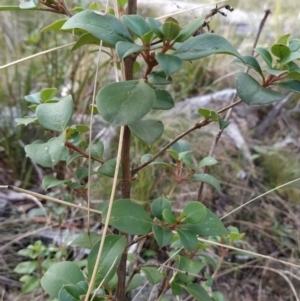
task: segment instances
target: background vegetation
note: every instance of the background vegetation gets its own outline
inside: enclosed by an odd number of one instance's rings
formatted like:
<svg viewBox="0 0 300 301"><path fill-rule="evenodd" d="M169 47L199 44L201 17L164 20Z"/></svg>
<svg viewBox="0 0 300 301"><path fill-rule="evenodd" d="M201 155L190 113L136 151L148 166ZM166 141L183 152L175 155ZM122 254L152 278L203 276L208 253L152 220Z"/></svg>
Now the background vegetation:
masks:
<svg viewBox="0 0 300 301"><path fill-rule="evenodd" d="M0 67L0 184L9 184L40 191L41 187L40 173L52 176L53 170L42 170L25 157L23 146L42 136L42 132L33 127L15 127L14 118L27 115L28 111L24 96L48 87L57 87L62 95L72 92L78 116L86 113L92 91L95 69L95 47L84 47L69 55L69 48L63 48L3 69L3 65L21 58L74 41L65 33L39 32L43 28L61 16L39 12L39 18L35 12L1 12ZM240 117L234 115L251 150L252 158L245 158L228 139L222 139L216 150L215 158L221 163L209 171L222 181L222 195L208 188L205 191L205 204L220 216L262 193L299 177L299 121L298 96L293 96L290 101L271 122L266 131L260 136ZM246 235L238 246L299 264L299 229L300 223L299 184L297 183L265 196L247 206L225 220L225 225L233 225ZM288 277L295 288L299 287L300 272L269 261L262 261L254 257L233 253L225 257L216 249L213 256L221 264L215 276L215 288L224 294L226 300L268 300L294 300L290 287L283 276ZM25 203L14 200L8 216L1 216L0 224L1 260L0 277L1 300L39 300L40 292L34 292L25 297L20 295L20 275L13 271L15 266L25 259L15 252L38 239L32 235L22 240L22 234L39 230L49 222L31 209L35 203L29 200ZM220 56L192 64L187 63L182 71L176 74L173 95L178 103L187 97L209 93L233 86L236 67ZM226 37L244 54L250 53L259 23L264 13L261 1L236 1L229 2L236 10L224 18L220 16L213 19L210 25L215 32ZM293 0L267 2L272 13L268 18L258 45L267 47L283 34L290 33L293 38L299 38L299 9ZM169 192L171 184L167 173L158 173L154 168L151 174L143 172L133 188L134 198L141 201L157 198L157 191ZM61 230L80 231L87 226L86 217L75 210L67 210L60 206L44 202L40 208L47 208L49 218L58 223ZM208 155L215 134L194 133L186 138L198 160ZM79 254L67 252L67 241L58 248L48 247L39 256L54 261ZM187 127L188 121L183 117L166 119L167 130L163 138L167 140ZM183 207L185 200L191 196L195 197L196 186L176 187L175 193L179 208ZM109 61L103 60L100 69L99 85L105 85L112 77ZM95 196L101 195L101 201L108 199L110 183L104 179ZM263 121L273 106L267 106L250 113L258 117L257 125ZM145 258L152 257L160 259L164 255L158 253L154 245L150 245L144 251ZM147 151L147 147L136 139L136 159ZM50 192L67 200L78 196L55 190ZM141 4L141 11L157 17L157 11ZM178 1L169 1L174 12L185 5ZM181 16L182 20L203 14L200 10ZM87 1L70 1L70 6L87 6ZM247 28L243 34L239 34L239 28ZM160 144L154 144L152 152L159 148ZM233 19L239 16L240 20L234 23ZM57 168L55 173L65 172ZM43 273L42 267L38 272Z"/></svg>

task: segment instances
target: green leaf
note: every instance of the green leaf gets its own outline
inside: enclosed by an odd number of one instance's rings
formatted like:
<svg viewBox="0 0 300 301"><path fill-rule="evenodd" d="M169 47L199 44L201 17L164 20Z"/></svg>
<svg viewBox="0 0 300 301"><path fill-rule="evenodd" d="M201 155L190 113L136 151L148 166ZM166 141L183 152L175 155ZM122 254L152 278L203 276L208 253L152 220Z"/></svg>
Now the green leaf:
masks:
<svg viewBox="0 0 300 301"><path fill-rule="evenodd" d="M143 17L139 15L124 15L122 18L122 20L128 29L138 37L142 39L143 36L150 31L150 27L149 26Z"/></svg>
<svg viewBox="0 0 300 301"><path fill-rule="evenodd" d="M114 176L116 165L116 159L114 158L109 160L107 160L103 165L102 164L98 170L98 174L99 173L106 176L111 177L113 178ZM118 174L118 177L119 179L122 175L122 171L120 166Z"/></svg>
<svg viewBox="0 0 300 301"><path fill-rule="evenodd" d="M185 272L193 274L197 274L205 267L206 263L193 260L189 258L183 256L179 256L178 270L185 271ZM182 282L187 283L194 281L195 277L193 276L187 275L183 273L178 273L178 276L177 276Z"/></svg>
<svg viewBox="0 0 300 301"><path fill-rule="evenodd" d="M168 21L168 18L167 21L163 24L162 28L162 32L165 40L169 42L170 42L176 38L180 32L180 27L178 24L178 23L172 21Z"/></svg>
<svg viewBox="0 0 300 301"><path fill-rule="evenodd" d="M55 88L47 88L42 90L40 96L43 101L44 102L50 100L52 100L55 96L57 92L57 89Z"/></svg>
<svg viewBox="0 0 300 301"><path fill-rule="evenodd" d="M89 249L91 249L96 242L101 239L101 235L95 232L91 232L87 233L88 232L83 232L72 241L71 245Z"/></svg>
<svg viewBox="0 0 300 301"><path fill-rule="evenodd" d="M287 81L279 83L276 85L284 89L298 93L300 93L300 82L297 80L290 80L292 81Z"/></svg>
<svg viewBox="0 0 300 301"><path fill-rule="evenodd" d="M89 5L89 9L92 10L101 11L102 8L101 7L99 3L98 2L94 2Z"/></svg>
<svg viewBox="0 0 300 301"><path fill-rule="evenodd" d="M156 36L152 30L150 30L150 31L143 35L142 38L141 38L144 44L149 44L147 45L151 44L152 41Z"/></svg>
<svg viewBox="0 0 300 301"><path fill-rule="evenodd" d="M173 213L172 213L170 209L167 208L163 210L162 213L163 218L168 224L172 225L176 224L176 218Z"/></svg>
<svg viewBox="0 0 300 301"><path fill-rule="evenodd" d="M52 176L48 176L44 177L44 178L42 182L42 184L46 190L53 187L60 185L66 184L66 183L71 181L67 180L59 180L56 178Z"/></svg>
<svg viewBox="0 0 300 301"><path fill-rule="evenodd" d="M19 280L21 282L23 282L22 289L22 293L25 294L29 293L36 289L40 284L40 278L36 276L27 275L23 275Z"/></svg>
<svg viewBox="0 0 300 301"><path fill-rule="evenodd" d="M154 101L152 109L161 110L168 110L174 107L174 101L170 93L164 90L158 89L153 90L155 91L156 98Z"/></svg>
<svg viewBox="0 0 300 301"><path fill-rule="evenodd" d="M88 177L89 171L88 173L88 168L83 166L84 167L80 167L75 170L75 173L76 177L79 181L84 179ZM91 171L91 174L93 174L93 171Z"/></svg>
<svg viewBox="0 0 300 301"><path fill-rule="evenodd" d="M41 96L40 94L42 93L37 92L39 93L35 93L28 95L27 94L24 98L27 102L36 104L40 104L41 102Z"/></svg>
<svg viewBox="0 0 300 301"><path fill-rule="evenodd" d="M290 34L286 34L282 36L278 39L277 44L281 44L286 45L288 44L288 39L289 41Z"/></svg>
<svg viewBox="0 0 300 301"><path fill-rule="evenodd" d="M289 55L291 51L290 50L286 45L278 44L274 44L271 48L271 50L272 54L279 58L281 60L282 60Z"/></svg>
<svg viewBox="0 0 300 301"><path fill-rule="evenodd" d="M71 51L74 51L81 47L81 46L86 45L100 45L100 40L93 35L89 33L85 33L81 35L72 48Z"/></svg>
<svg viewBox="0 0 300 301"><path fill-rule="evenodd" d="M260 66L258 62L254 57L250 56L243 56L243 61L238 58L237 58L232 62L236 63L240 63L244 64L253 69L260 74L263 79L263 74Z"/></svg>
<svg viewBox="0 0 300 301"><path fill-rule="evenodd" d="M28 145L25 146L25 151L27 156L29 157L37 163L44 167L53 167L60 161L67 150L65 146L65 132L63 132L59 137L50 139L47 143L35 143Z"/></svg>
<svg viewBox="0 0 300 301"><path fill-rule="evenodd" d="M272 67L272 57L270 53L266 48L258 47L254 50L259 53L265 62L269 67Z"/></svg>
<svg viewBox="0 0 300 301"><path fill-rule="evenodd" d="M300 69L299 71L292 71L287 74L287 77L290 79L297 80L295 81L300 81L300 71L299 73Z"/></svg>
<svg viewBox="0 0 300 301"><path fill-rule="evenodd" d="M128 1L129 0L117 0L119 6L123 8L127 5Z"/></svg>
<svg viewBox="0 0 300 301"><path fill-rule="evenodd" d="M110 225L123 232L129 234L139 235L143 235L149 233L152 227L153 223L151 218L141 206L133 202L129 199L124 199L122 200L118 200L113 203L111 215L109 222ZM107 216L107 212L108 208L105 208L102 213L103 223L105 223Z"/></svg>
<svg viewBox="0 0 300 301"><path fill-rule="evenodd" d="M100 160L104 159L103 158L104 148L103 142L100 140L96 141L98 142L92 144L91 149L91 156ZM89 147L86 151L88 153L89 151Z"/></svg>
<svg viewBox="0 0 300 301"><path fill-rule="evenodd" d="M283 59L280 63L282 65L284 65L290 62L300 59L300 52L291 52L290 54Z"/></svg>
<svg viewBox="0 0 300 301"><path fill-rule="evenodd" d="M19 125L23 125L27 126L29 124L33 123L37 121L37 118L36 117L32 117L26 116L23 118L15 118L15 120L17 124L17 126Z"/></svg>
<svg viewBox="0 0 300 301"><path fill-rule="evenodd" d="M63 25L64 25L67 20L68 19L60 19L62 20L58 20L47 26L42 29L41 32L53 30L60 30Z"/></svg>
<svg viewBox="0 0 300 301"><path fill-rule="evenodd" d="M162 25L163 27L162 23L155 19L148 17L147 19L146 17L146 21L151 29L156 35L158 38L163 39L164 39L164 36L162 30Z"/></svg>
<svg viewBox="0 0 300 301"><path fill-rule="evenodd" d="M136 80L127 81L114 83L104 86L99 92L97 96L97 107L100 113L106 121L116 126L131 124L139 120L147 114L151 110L155 97L156 99L154 90L142 80L138 81Z"/></svg>
<svg viewBox="0 0 300 301"><path fill-rule="evenodd" d="M180 32L176 38L175 41L176 42L182 43L183 42L193 35L203 24L204 23L204 19L205 18L201 17L194 20L184 27Z"/></svg>
<svg viewBox="0 0 300 301"><path fill-rule="evenodd" d="M153 267L142 267L141 269L142 271L145 275L148 281L153 285L154 285L160 282L164 277L161 272L158 271L157 268Z"/></svg>
<svg viewBox="0 0 300 301"><path fill-rule="evenodd" d="M128 292L134 289L143 285L143 279L141 275L139 274L135 274L132 279L126 291L127 292Z"/></svg>
<svg viewBox="0 0 300 301"><path fill-rule="evenodd" d="M162 70L157 70L152 72L148 75L148 79L149 83L150 83L154 85L164 85L171 84L172 82L172 78L170 77L166 77L166 73Z"/></svg>
<svg viewBox="0 0 300 301"><path fill-rule="evenodd" d="M67 167L68 166L75 160L82 157L82 155L78 153L75 153L71 155L67 158L66 163Z"/></svg>
<svg viewBox="0 0 300 301"><path fill-rule="evenodd" d="M248 74L244 73L239 73L236 78L236 85L237 93L241 100L245 102L249 105L257 105L268 104L272 102L276 102L280 101L286 97L278 92L271 90L267 88L263 88L257 81Z"/></svg>
<svg viewBox="0 0 300 301"><path fill-rule="evenodd" d="M184 213L188 215L182 220L182 222L187 223L193 224L197 224L201 222L205 219L207 213L206 212L206 208L202 203L194 201L190 202L184 207L183 212Z"/></svg>
<svg viewBox="0 0 300 301"><path fill-rule="evenodd" d="M129 127L132 133L133 134L140 139L145 142L149 145L151 145L162 136L164 130L164 126L162 122L158 120L141 120L129 125Z"/></svg>
<svg viewBox="0 0 300 301"><path fill-rule="evenodd" d="M180 284L175 281L174 280L171 284L171 287L172 293L174 296L179 295L181 294L183 290Z"/></svg>
<svg viewBox="0 0 300 301"><path fill-rule="evenodd" d="M198 164L196 169L198 170L206 166L211 166L217 164L218 162L215 158L211 157L206 157L202 159Z"/></svg>
<svg viewBox="0 0 300 301"><path fill-rule="evenodd" d="M37 107L36 111L36 115L39 122L44 128L55 131L62 131L66 129L69 122L73 114L74 108L73 101L71 95L69 95L57 103L49 103L41 104Z"/></svg>
<svg viewBox="0 0 300 301"><path fill-rule="evenodd" d="M104 245L102 252L101 259L98 267L95 267L97 255L99 250L100 242L102 241L98 241L92 248L88 257L88 263L87 267L88 273L89 278L91 278L94 268L97 268L97 272L95 282L95 286L98 286L105 277L104 284L108 282L114 275L123 253L126 247L127 243L125 236L115 235L106 235Z"/></svg>
<svg viewBox="0 0 300 301"><path fill-rule="evenodd" d="M165 73L166 75L166 79L170 75L180 70L182 66L183 62L181 59L176 56L162 53L158 53L155 57L158 62Z"/></svg>
<svg viewBox="0 0 300 301"><path fill-rule="evenodd" d="M196 235L192 232L188 230L182 229L177 229L177 232L181 242L183 243L184 248L191 252L194 251L197 246L198 242Z"/></svg>
<svg viewBox="0 0 300 301"><path fill-rule="evenodd" d="M202 34L191 39L182 44L173 54L177 56L183 60L193 60L201 58L206 57L213 54L227 54L235 56L242 60L241 56L235 48L224 38L220 36L213 34Z"/></svg>
<svg viewBox="0 0 300 301"><path fill-rule="evenodd" d="M133 53L137 53L147 49L145 46L138 45L134 43L129 42L119 41L116 45L116 51L119 58L122 59L126 58L128 56Z"/></svg>
<svg viewBox="0 0 300 301"><path fill-rule="evenodd" d="M114 16L110 14L97 13L89 10L85 10L71 17L62 27L63 30L69 29L78 28L85 30L104 42L114 47L118 41L126 41L133 42L130 34L124 25L119 19Z"/></svg>
<svg viewBox="0 0 300 301"><path fill-rule="evenodd" d="M171 146L170 149L178 153L179 155L179 153L188 152L190 153L190 148L187 142L186 141L181 139L181 140L178 141Z"/></svg>
<svg viewBox="0 0 300 301"><path fill-rule="evenodd" d="M167 199L163 198L159 198L155 200L154 200L151 206L151 210L153 214L157 219L162 220L163 220L163 216L162 213L164 209L168 209L171 210L171 205L169 201Z"/></svg>
<svg viewBox="0 0 300 301"><path fill-rule="evenodd" d="M189 176L189 180L193 181L202 182L206 183L212 186L219 191L221 191L221 188L218 180L214 177L208 174L195 174L190 177Z"/></svg>
<svg viewBox="0 0 300 301"><path fill-rule="evenodd" d="M30 274L35 271L34 270L38 268L38 261L25 261L27 262L22 262L20 263L14 268L14 272L21 274Z"/></svg>
<svg viewBox="0 0 300 301"><path fill-rule="evenodd" d="M89 131L90 130L89 126L82 124L76 124L78 125L73 125L70 127L80 133L84 133Z"/></svg>
<svg viewBox="0 0 300 301"><path fill-rule="evenodd" d="M283 74L288 72L288 70L280 70L267 67L264 69L270 74L275 76L279 76Z"/></svg>
<svg viewBox="0 0 300 301"><path fill-rule="evenodd" d="M65 261L63 262L55 263L48 269L44 275L41 280L41 284L44 290L53 298L57 298L60 290L64 285L71 284L75 284L81 281L84 281L84 277L82 272L78 266L78 265L72 262Z"/></svg>
<svg viewBox="0 0 300 301"><path fill-rule="evenodd" d="M64 285L59 292L58 296L58 300L61 301L79 301L82 299L78 296L80 296L80 293L76 285L72 284L66 284L68 285Z"/></svg>
<svg viewBox="0 0 300 301"><path fill-rule="evenodd" d="M291 52L295 52L295 51L299 50L300 46L300 39L293 39L288 42L289 49L290 47Z"/></svg>
<svg viewBox="0 0 300 301"><path fill-rule="evenodd" d="M212 293L214 301L225 301L223 294L220 292L214 292Z"/></svg>
<svg viewBox="0 0 300 301"><path fill-rule="evenodd" d="M212 301L212 299L211 299L206 291L200 284L196 283L191 283L185 286L182 285L182 287L192 295L196 300L201 301Z"/></svg>
<svg viewBox="0 0 300 301"><path fill-rule="evenodd" d="M173 237L173 233L172 232L169 228L165 228L160 226L154 226L153 225L152 230L154 234L154 237L158 244L159 248L161 248L169 244L171 241Z"/></svg>
<svg viewBox="0 0 300 301"><path fill-rule="evenodd" d="M204 237L209 236L219 236L224 235L229 233L227 229L226 229L221 221L213 212L206 208L206 212L207 212L205 219L201 223L197 224L185 224L184 227L185 228L200 236Z"/></svg>

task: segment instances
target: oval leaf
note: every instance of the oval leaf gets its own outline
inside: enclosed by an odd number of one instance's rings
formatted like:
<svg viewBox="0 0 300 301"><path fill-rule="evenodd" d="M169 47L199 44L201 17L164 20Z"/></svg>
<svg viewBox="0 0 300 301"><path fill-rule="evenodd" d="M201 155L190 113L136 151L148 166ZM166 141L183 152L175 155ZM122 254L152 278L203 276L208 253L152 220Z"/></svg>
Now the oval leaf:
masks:
<svg viewBox="0 0 300 301"><path fill-rule="evenodd" d="M128 29L138 37L142 39L143 36L150 31L150 27L149 26L143 17L139 15L124 15L122 18L122 20Z"/></svg>
<svg viewBox="0 0 300 301"><path fill-rule="evenodd" d="M186 249L191 252L194 251L198 243L198 241L196 235L192 232L188 230L181 229L177 229L178 237L179 235L180 240L182 243L185 249Z"/></svg>
<svg viewBox="0 0 300 301"><path fill-rule="evenodd" d="M185 271L188 273L194 274L198 274L204 267L206 264L205 262L201 262L193 260L183 256L179 256L178 270ZM188 283L194 281L195 277L194 276L190 276L183 273L178 273L178 278L185 283Z"/></svg>
<svg viewBox="0 0 300 301"><path fill-rule="evenodd" d="M281 60L289 55L291 51L290 51L289 47L285 46L287 45L278 44L274 44L271 48L271 50L272 54L276 56Z"/></svg>
<svg viewBox="0 0 300 301"><path fill-rule="evenodd" d="M172 83L172 79L171 77L167 77L165 72L162 70L152 71L148 76L148 82L154 85L165 85L170 84Z"/></svg>
<svg viewBox="0 0 300 301"><path fill-rule="evenodd" d="M46 143L35 143L28 145L25 146L25 149L26 155L40 165L44 167L52 167L56 165L62 158L65 153L69 151L67 149L65 146L65 132L63 132L59 137L55 138L53 138Z"/></svg>
<svg viewBox="0 0 300 301"><path fill-rule="evenodd" d="M163 39L164 37L162 31L162 23L155 19L148 17L146 20L146 21L148 24L150 28L151 28L158 38Z"/></svg>
<svg viewBox="0 0 300 301"><path fill-rule="evenodd" d="M119 58L122 59L126 58L128 56L133 53L139 52L143 50L148 49L144 46L138 45L134 43L121 41L116 44L116 51Z"/></svg>
<svg viewBox="0 0 300 301"><path fill-rule="evenodd" d="M162 273L161 273L156 269L158 268L152 267L142 267L141 269L142 271L145 275L148 281L153 285L157 284L158 283L164 278Z"/></svg>
<svg viewBox="0 0 300 301"><path fill-rule="evenodd" d="M164 126L162 122L158 120L141 120L129 125L129 127L132 133L133 134L140 139L145 142L149 145L151 145L158 139L162 136L164 130Z"/></svg>
<svg viewBox="0 0 300 301"><path fill-rule="evenodd" d="M97 272L95 281L95 285L98 286L105 277L104 284L108 282L114 275L124 250L126 248L127 242L126 238L124 236L116 235L106 235L105 240L99 265L97 268ZM88 262L87 266L89 278L91 278L93 271L95 267L97 255L99 250L100 242L99 240L92 248L90 253L88 257Z"/></svg>
<svg viewBox="0 0 300 301"><path fill-rule="evenodd" d="M100 113L106 121L116 126L131 124L139 120L147 114L151 110L155 97L155 93L153 89L142 80L138 81L134 80L129 81L113 83L105 86L100 90L97 96L97 107Z"/></svg>
<svg viewBox="0 0 300 301"><path fill-rule="evenodd" d="M243 56L243 61L242 61L238 58L235 59L234 62L239 63L240 63L244 64L253 69L261 75L262 78L263 76L263 74L260 66L258 62L254 57L250 56Z"/></svg>
<svg viewBox="0 0 300 301"><path fill-rule="evenodd" d="M159 248L161 248L169 244L171 241L173 237L173 235L172 231L168 228L164 228L160 226L153 226L152 229L155 239L157 242L159 246Z"/></svg>
<svg viewBox="0 0 300 301"><path fill-rule="evenodd" d="M241 56L235 48L224 38L220 36L213 34L202 34L191 39L182 44L173 54L177 56L183 60L193 60L205 57L214 54L227 54L235 56L243 60Z"/></svg>
<svg viewBox="0 0 300 301"><path fill-rule="evenodd" d="M188 39L190 37L202 26L204 22L204 18L202 17L201 17L194 20L187 25L182 29L178 35L175 40L175 42L179 42L181 43Z"/></svg>
<svg viewBox="0 0 300 301"><path fill-rule="evenodd" d="M225 235L229 233L230 232L226 229L221 221L213 212L206 208L206 212L207 212L205 219L201 223L197 224L185 224L184 227L189 230L198 235L203 237L208 236L216 236Z"/></svg>
<svg viewBox="0 0 300 301"><path fill-rule="evenodd" d="M182 287L190 293L196 300L201 301L212 301L212 299L211 299L206 291L200 284L196 283L190 283L187 285Z"/></svg>
<svg viewBox="0 0 300 301"><path fill-rule="evenodd" d="M202 159L197 166L197 170L201 169L203 167L207 166L211 166L217 164L218 162L215 158L211 157L206 157Z"/></svg>
<svg viewBox="0 0 300 301"><path fill-rule="evenodd" d="M292 81L288 81L282 82L277 84L278 86L284 89L298 93L300 93L300 82L297 80L290 80Z"/></svg>
<svg viewBox="0 0 300 301"><path fill-rule="evenodd" d="M162 220L163 220L163 216L162 213L164 209L168 209L171 210L171 205L169 201L167 199L163 198L159 198L159 199L154 200L151 206L151 210L153 214L157 219Z"/></svg>
<svg viewBox="0 0 300 301"><path fill-rule="evenodd" d="M158 62L165 73L167 77L172 74L176 72L181 69L183 62L181 59L176 56L162 53L158 53L155 57Z"/></svg>
<svg viewBox="0 0 300 301"><path fill-rule="evenodd" d="M194 201L192 201L184 207L183 212L184 213L188 215L182 220L182 222L187 223L196 224L201 222L205 219L207 212L206 213L206 208L202 203Z"/></svg>
<svg viewBox="0 0 300 301"><path fill-rule="evenodd" d="M100 240L101 236L101 235L95 232L91 232L87 233L88 232L84 232L78 235L71 243L71 245L89 249L91 249L96 242Z"/></svg>
<svg viewBox="0 0 300 301"><path fill-rule="evenodd" d="M44 128L55 131L62 131L66 129L67 125L71 118L73 114L74 109L72 97L69 94L67 97L55 103L49 103L41 104L37 107L36 111L36 115L39 122Z"/></svg>
<svg viewBox="0 0 300 301"><path fill-rule="evenodd" d="M257 105L268 104L272 102L276 102L280 101L285 98L285 95L275 91L265 88L261 87L259 83L253 78L249 74L243 73L239 73L236 78L236 87L237 93L241 100L245 102L249 105Z"/></svg>
<svg viewBox="0 0 300 301"><path fill-rule="evenodd" d="M189 180L203 182L208 184L214 187L215 188L219 191L221 191L221 188L218 180L214 177L210 175L206 174L195 174L188 178L191 179Z"/></svg>
<svg viewBox="0 0 300 301"><path fill-rule="evenodd" d="M57 298L60 290L64 285L71 284L75 284L81 281L85 280L82 272L76 263L70 262L64 261L66 262L61 262L53 264L45 273L41 280L41 284L44 290L53 298Z"/></svg>
<svg viewBox="0 0 300 301"><path fill-rule="evenodd" d="M142 235L147 234L151 230L153 223L151 218L141 206L133 202L129 199L124 199L122 200L118 200L113 203L111 215L109 222L110 225L127 234ZM104 224L106 221L108 206L103 211L102 216Z"/></svg>
<svg viewBox="0 0 300 301"><path fill-rule="evenodd" d="M174 101L170 93L164 90L159 89L155 89L155 92L156 98L154 101L152 109L163 110L168 110L174 107Z"/></svg>
<svg viewBox="0 0 300 301"><path fill-rule="evenodd" d="M178 35L180 31L180 27L176 22L168 21L164 23L162 27L162 31L164 36L164 39L168 41L169 42L175 39Z"/></svg>
<svg viewBox="0 0 300 301"><path fill-rule="evenodd" d="M104 42L114 47L118 41L128 41L133 42L130 34L127 29L124 25L119 19L114 16L110 14L98 13L89 10L85 10L73 16L62 26L62 30L77 28L85 30Z"/></svg>
<svg viewBox="0 0 300 301"><path fill-rule="evenodd" d="M260 47L258 47L254 50L259 53L263 59L269 67L272 67L272 57L270 53L267 49Z"/></svg>
<svg viewBox="0 0 300 301"><path fill-rule="evenodd" d="M110 177L114 177L115 170L116 166L116 160L114 157L113 159L107 160L103 165L102 164L98 170L98 174L99 173L106 176ZM120 166L118 174L118 178L120 178L122 175L122 171Z"/></svg>
<svg viewBox="0 0 300 301"><path fill-rule="evenodd" d="M62 185L70 181L68 180L58 180L58 179L51 176L47 176L43 178L42 184L46 190L53 187L60 185Z"/></svg>
<svg viewBox="0 0 300 301"><path fill-rule="evenodd" d="M93 35L89 33L85 33L81 35L72 48L71 51L74 51L84 45L98 45L100 44L100 40L96 37Z"/></svg>

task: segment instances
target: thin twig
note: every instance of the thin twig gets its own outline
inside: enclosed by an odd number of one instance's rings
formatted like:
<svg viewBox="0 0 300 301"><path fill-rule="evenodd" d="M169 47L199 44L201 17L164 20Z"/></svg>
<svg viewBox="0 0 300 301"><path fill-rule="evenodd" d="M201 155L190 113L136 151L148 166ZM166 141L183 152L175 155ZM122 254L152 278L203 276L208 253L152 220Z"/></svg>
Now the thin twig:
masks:
<svg viewBox="0 0 300 301"><path fill-rule="evenodd" d="M226 214L222 217L220 218L221 220L225 218L230 215L246 206L256 200L268 194L284 187L292 184L300 180L300 178L298 178L296 179L291 181L276 187L275 188L268 191L258 196L242 205L238 207Z"/></svg>
<svg viewBox="0 0 300 301"><path fill-rule="evenodd" d="M34 192L30 191L17 187L9 185L0 185L0 190L3 189L7 189L26 194L33 196L39 199L44 199L50 201L69 207L77 208L83 210L88 211L88 208L84 206L82 206L75 204L63 201L62 200L51 197ZM102 214L102 212L98 210L92 209L89 210L92 212L98 214Z"/></svg>
<svg viewBox="0 0 300 301"><path fill-rule="evenodd" d="M71 46L72 46L77 42L71 42L73 43L68 43L68 44L56 47L40 52L23 58L12 62L4 65L0 66L0 70L7 68L12 66L23 62L39 56L42 55L55 51Z"/></svg>

